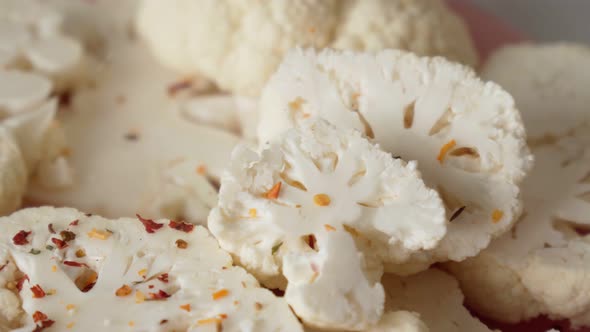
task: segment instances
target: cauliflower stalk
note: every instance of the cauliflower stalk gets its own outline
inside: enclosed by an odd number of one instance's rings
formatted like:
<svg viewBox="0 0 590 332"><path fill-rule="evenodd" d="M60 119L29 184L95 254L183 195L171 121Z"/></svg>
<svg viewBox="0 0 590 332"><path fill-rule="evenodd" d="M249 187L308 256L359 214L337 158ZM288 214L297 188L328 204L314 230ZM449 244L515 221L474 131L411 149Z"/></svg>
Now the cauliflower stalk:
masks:
<svg viewBox="0 0 590 332"><path fill-rule="evenodd" d="M257 281L241 268L232 266L231 256L219 248L216 242L203 227L167 220L129 219L109 220L95 216L89 216L72 209L46 208L21 210L11 216L0 219L0 257L1 265L0 276L3 306L0 321L21 327L16 331L30 331L39 327L57 331L64 331L71 328L82 331L122 330L130 328L148 331L245 331L302 331L302 327L285 302L259 286Z"/></svg>
<svg viewBox="0 0 590 332"><path fill-rule="evenodd" d="M21 201L26 189L27 182L27 178L25 162L19 149L11 135L5 130L0 127L0 216L8 214L14 211L21 205Z"/></svg>
<svg viewBox="0 0 590 332"><path fill-rule="evenodd" d="M415 164L396 159L365 139L360 132L350 129L340 130L321 120L302 122L302 127L287 131L277 142L266 147L259 154L243 146L234 150L229 170L222 178L218 206L210 213L208 225L222 247L232 253L238 262L259 278L266 286L286 289L285 298L297 314L309 325L324 328L351 330L360 330L376 323L382 315L384 294L379 281L384 263L398 260L418 250L434 248L446 232L443 202L434 190L427 188L421 180Z"/></svg>
<svg viewBox="0 0 590 332"><path fill-rule="evenodd" d="M524 129L518 112L511 97L497 85L480 81L470 69L439 58L425 58L401 51L388 50L374 54L325 50L318 54L312 50L297 49L289 53L264 90L260 102L259 142L279 141L282 133L311 117L323 118L340 128L354 128L360 130L380 144L383 149L406 160L417 160L427 185L438 190L446 206L449 231L438 247L420 251L409 257L399 257L388 265L388 270L395 273L408 274L425 269L434 262L451 260L460 261L476 254L488 245L491 239L507 231L521 212L522 206L519 196L519 186L533 160L526 145Z"/></svg>

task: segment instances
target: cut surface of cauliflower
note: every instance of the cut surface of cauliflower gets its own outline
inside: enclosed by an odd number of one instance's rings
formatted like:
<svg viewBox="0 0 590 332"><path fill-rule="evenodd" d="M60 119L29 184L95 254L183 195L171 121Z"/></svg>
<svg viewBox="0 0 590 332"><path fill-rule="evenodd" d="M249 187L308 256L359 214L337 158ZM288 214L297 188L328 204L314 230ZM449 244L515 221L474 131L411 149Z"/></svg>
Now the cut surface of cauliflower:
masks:
<svg viewBox="0 0 590 332"><path fill-rule="evenodd" d="M17 209L20 205L26 189L27 181L27 174L25 162L19 149L11 134L0 127L0 216L11 213Z"/></svg>
<svg viewBox="0 0 590 332"><path fill-rule="evenodd" d="M391 311L406 310L417 313L422 321L427 325L430 331L443 332L490 332L492 331L470 313L463 305L464 296L459 288L458 282L451 276L444 272L437 269L430 269L412 276L406 277L400 277L390 274L384 276L382 282L386 291L386 309Z"/></svg>
<svg viewBox="0 0 590 332"><path fill-rule="evenodd" d="M141 3L137 19L138 30L162 63L184 73L200 73L213 80L223 89L239 95L258 96L266 81L275 70L288 50L297 46L322 48L329 47L374 51L389 48L407 49L425 55L442 55L473 66L477 61L477 55L468 32L462 21L439 0L289 0L267 1L245 0L218 1L212 0L176 0L172 1L146 0Z"/></svg>
<svg viewBox="0 0 590 332"><path fill-rule="evenodd" d="M590 84L590 47L583 45L571 43L551 43L538 45L528 44L522 44L507 46L496 51L487 61L482 69L481 75L485 78L496 82L512 94L523 117L529 139L533 142L551 137L560 137L569 132L583 122L590 122L590 96L587 92L587 88Z"/></svg>
<svg viewBox="0 0 590 332"><path fill-rule="evenodd" d="M574 317L574 323L590 324L590 242L586 234L590 226L590 130L586 125L576 129L573 134L555 142L534 147L535 166L523 186L525 210L522 217L510 232L495 241L478 256L457 264L450 264L449 268L459 279L470 304L481 313L500 321L518 322L543 314L559 319Z"/></svg>
<svg viewBox="0 0 590 332"><path fill-rule="evenodd" d="M261 97L258 136L260 142L274 141L285 131L309 117L321 117L340 128L356 128L372 138L385 150L406 160L416 160L427 185L438 190L446 205L449 228L447 235L436 249L416 253L411 259L397 262L404 265L390 266L389 271L396 273L413 273L426 268L433 262L451 260L459 261L476 254L489 244L490 239L507 231L520 213L519 185L532 163L520 117L509 94L493 83L484 83L477 78L472 70L439 58L428 58L401 51L388 50L376 54L344 52L325 50L318 54L311 50L296 49L288 54L277 72L269 81Z"/></svg>
<svg viewBox="0 0 590 332"><path fill-rule="evenodd" d="M210 198L200 199L206 196L194 196L191 192L208 191L211 186L201 177L217 178L228 162L233 147L239 141L236 136L217 129L194 124L171 110L176 101L169 97L169 86L179 79L176 74L164 69L153 60L143 46L130 40L109 47L111 58L96 77L97 87L78 90L73 97L68 111L60 113L59 117L69 143L70 160L74 173L74 183L65 190L50 190L33 186L29 191L28 198L37 203L74 207L86 212L94 213L113 218L122 216L131 217L139 212L153 218L176 218L186 212L192 216L204 216L199 220L185 219L191 222L203 222L209 210L200 210L210 204ZM180 181L189 181L177 187L167 180L170 164L190 162L203 173L194 181L188 178ZM165 203L169 199L185 205L183 209L178 206L171 210L149 205L153 202ZM188 189L193 185L202 186Z"/></svg>
<svg viewBox="0 0 590 332"><path fill-rule="evenodd" d="M51 5L42 1L0 0L0 67L9 67L15 69L25 69L37 72L51 78L54 82L54 89L61 90L74 84L80 79L82 74L83 52L81 44L76 40L65 35L61 30L61 25L63 18L60 13L51 8Z"/></svg>
<svg viewBox="0 0 590 332"><path fill-rule="evenodd" d="M13 331L29 331L39 329L46 331L102 331L106 330L177 331L302 331L302 327L284 300L261 288L256 280L241 268L233 266L231 256L220 249L216 241L203 227L168 220L130 219L108 220L98 216L90 216L73 209L44 207L22 210L8 217L0 218L0 303L6 304L0 311L0 323L17 328Z"/></svg>
<svg viewBox="0 0 590 332"><path fill-rule="evenodd" d="M384 296L382 287L379 283L383 264L421 249L433 248L445 234L446 226L443 203L436 192L424 185L414 162L406 163L381 150L353 129L340 130L322 120L311 120L285 133L283 137L258 153L245 147L236 148L232 156L232 163L222 178L218 206L210 213L208 225L222 247L234 255L239 263L253 273L265 286L286 288L285 298L294 310L308 325L324 328L355 330L366 328L380 320Z"/></svg>

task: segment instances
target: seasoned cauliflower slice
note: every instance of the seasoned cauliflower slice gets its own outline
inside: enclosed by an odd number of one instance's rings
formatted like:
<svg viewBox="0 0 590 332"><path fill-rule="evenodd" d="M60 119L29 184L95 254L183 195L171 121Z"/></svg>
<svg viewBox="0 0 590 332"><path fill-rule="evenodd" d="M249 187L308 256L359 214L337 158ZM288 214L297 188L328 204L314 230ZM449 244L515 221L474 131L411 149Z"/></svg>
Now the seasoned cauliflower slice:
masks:
<svg viewBox="0 0 590 332"><path fill-rule="evenodd" d="M0 216L8 214L17 209L20 205L26 189L27 181L27 175L26 166L21 153L12 136L5 130L0 127Z"/></svg>
<svg viewBox="0 0 590 332"><path fill-rule="evenodd" d="M380 282L383 263L399 260L418 250L434 248L444 235L446 228L443 204L436 192L423 184L414 162L407 163L388 154L366 140L360 132L350 129L339 130L322 120L302 122L302 127L289 130L275 143L257 153L245 147L235 148L228 171L222 178L218 205L210 214L208 224L211 231L220 242L221 247L233 254L238 262L254 274L265 286L285 289L285 298L297 314L309 325L324 328L355 330L363 329L377 322L382 314L384 294Z"/></svg>
<svg viewBox="0 0 590 332"><path fill-rule="evenodd" d="M552 137L560 137L572 130L581 122L590 120L590 97L587 92L587 88L590 84L590 48L584 45L569 43L550 43L537 45L523 44L507 46L496 51L487 61L482 69L481 75L485 78L496 82L512 94L522 114L529 138L533 142Z"/></svg>
<svg viewBox="0 0 590 332"><path fill-rule="evenodd" d="M545 144L533 148L536 162L531 174L525 181L523 189L525 210L521 219L510 232L495 241L478 256L457 264L450 264L449 268L460 280L469 303L480 312L499 321L518 322L543 314L555 318L575 318L573 323L590 324L590 242L586 234L590 226L590 130L583 125L571 135L551 144Z"/></svg>
<svg viewBox="0 0 590 332"><path fill-rule="evenodd" d="M297 125L307 117L322 117L340 128L356 128L371 137L387 151L406 160L417 160L427 185L438 190L446 205L449 230L439 246L393 262L401 265L389 265L388 270L397 274L413 273L424 269L434 262L451 260L460 261L476 254L488 245L491 239L507 231L521 212L522 206L519 196L519 185L533 162L525 141L523 125L510 95L494 84L481 82L470 69L439 58L425 58L401 51L388 50L376 54L344 52L326 50L318 54L311 50L296 49L288 54L277 72L270 80L261 97L258 136L260 142L275 141L289 128Z"/></svg>
<svg viewBox="0 0 590 332"><path fill-rule="evenodd" d="M119 331L127 329L152 331L302 331L302 327L284 300L261 288L255 278L248 274L241 268L233 266L231 256L220 249L216 241L203 227L168 220L130 219L109 220L96 216L90 216L72 209L57 209L45 207L23 210L0 220L0 289L7 306L2 306L0 322L21 328L17 331L29 331L41 327L49 331Z"/></svg>
<svg viewBox="0 0 590 332"><path fill-rule="evenodd" d="M79 42L63 34L61 30L62 16L42 1L0 0L0 67L9 67L15 69L29 69L47 76L54 80L56 90L61 90L75 84L82 76L83 51Z"/></svg>
<svg viewBox="0 0 590 332"><path fill-rule="evenodd" d="M71 206L86 212L95 213L111 218L134 216L138 212L151 218L172 218L183 217L194 223L204 223L213 198L208 194L200 195L211 190L211 186L205 179L217 179L228 162L233 148L239 140L235 135L213 128L194 124L171 110L177 101L169 96L170 85L178 81L178 76L160 66L146 54L147 50L137 43L125 42L109 49L112 58L95 77L97 88L79 90L73 97L69 111L60 113L60 120L69 143L71 165L74 172L74 183L65 190L54 190L36 186L29 189L28 196L32 201L57 206ZM179 163L193 163L193 170L202 169L202 173L192 179L189 168L185 170L169 168Z"/></svg>
<svg viewBox="0 0 590 332"><path fill-rule="evenodd" d="M175 0L171 1L145 0L140 5L137 22L138 31L151 47L155 54L164 64L181 72L202 74L216 82L222 89L244 96L257 96L288 50L297 46L322 48L329 47L374 51L389 48L407 49L425 55L442 55L473 66L477 61L477 55L464 23L439 0L289 0L267 1L245 0L218 1L212 0Z"/></svg>
<svg viewBox="0 0 590 332"><path fill-rule="evenodd" d="M448 274L437 269L430 269L419 274L407 277L398 277L394 275L385 275L382 281L386 291L386 310L397 312L401 310L407 310L418 313L420 318L432 331L441 332L492 332L463 306L463 295L456 280Z"/></svg>
<svg viewBox="0 0 590 332"><path fill-rule="evenodd" d="M25 162L27 172L34 182L44 186L59 188L69 185L71 181L71 173L67 160L67 147L63 133L59 125L55 120L57 108L57 101L49 96L52 86L51 81L41 75L17 70L0 70L0 128L9 132L14 138Z"/></svg>

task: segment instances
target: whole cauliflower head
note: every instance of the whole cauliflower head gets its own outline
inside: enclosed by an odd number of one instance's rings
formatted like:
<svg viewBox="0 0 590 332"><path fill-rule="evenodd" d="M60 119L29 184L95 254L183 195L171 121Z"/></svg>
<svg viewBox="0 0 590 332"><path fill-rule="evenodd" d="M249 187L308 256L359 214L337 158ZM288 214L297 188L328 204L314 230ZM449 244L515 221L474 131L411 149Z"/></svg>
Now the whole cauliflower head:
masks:
<svg viewBox="0 0 590 332"><path fill-rule="evenodd" d="M536 45L530 44L522 44L506 46L494 52L487 61L481 71L482 77L496 82L512 94L523 117L527 132L530 141L538 141L552 137L560 137L578 126L580 122L590 121L590 98L586 87L590 85L590 48L584 45L571 43L549 43Z"/></svg>
<svg viewBox="0 0 590 332"><path fill-rule="evenodd" d="M228 172L222 177L218 205L209 216L208 226L222 247L234 255L239 263L254 274L265 286L285 289L285 298L299 317L309 325L321 328L360 330L376 323L382 315L384 295L383 288L379 282L384 263L400 260L417 250L434 248L447 231L443 204L437 193L424 185L414 162L407 163L379 149L354 129L338 129L322 120L310 120L287 132L275 142L257 153L245 147L235 148Z"/></svg>
<svg viewBox="0 0 590 332"><path fill-rule="evenodd" d="M501 321L518 322L543 314L557 319L572 318L574 323L590 324L590 238L586 235L590 225L590 131L586 125L576 129L572 134L552 143L544 143L533 148L536 162L531 174L525 181L523 188L525 210L521 219L510 232L495 241L478 256L457 264L450 264L449 268L461 282L469 303L483 314Z"/></svg>
<svg viewBox="0 0 590 332"><path fill-rule="evenodd" d="M285 131L310 117L320 117L341 128L355 128L370 136L385 150L406 160L416 160L427 185L438 190L446 206L449 229L446 236L436 248L421 251L388 267L389 271L400 274L414 273L424 269L434 262L451 260L460 261L476 254L488 245L491 239L507 231L521 212L520 185L532 162L520 116L510 95L493 83L485 83L478 79L471 69L439 58L419 57L408 52L390 50L372 54L325 50L318 54L314 51L297 49L289 53L264 90L260 102L260 119L258 131L259 142L277 141Z"/></svg>
<svg viewBox="0 0 590 332"><path fill-rule="evenodd" d="M27 183L27 175L26 166L21 153L12 136L5 130L0 127L0 215L5 215L10 213L17 209L20 205L26 189Z"/></svg>
<svg viewBox="0 0 590 332"><path fill-rule="evenodd" d="M72 328L79 331L94 331L135 329L145 331L284 331L302 331L302 327L284 300L261 288L255 278L241 268L233 266L230 255L221 250L215 240L204 227L167 220L151 220L142 218L111 220L85 214L72 209L57 209L45 207L22 210L8 217L0 218L0 322L29 331L46 328L50 331L65 331Z"/></svg>
<svg viewBox="0 0 590 332"><path fill-rule="evenodd" d="M226 1L204 0L176 0L172 1L144 0L141 4L137 20L138 30L151 47L158 58L165 64L184 73L199 73L213 80L223 89L242 95L257 96L288 50L296 46L323 48L330 47L373 51L388 48L406 49L425 55L442 55L473 66L477 61L477 56L466 28L462 21L439 0L280 0L276 1L236 0Z"/></svg>

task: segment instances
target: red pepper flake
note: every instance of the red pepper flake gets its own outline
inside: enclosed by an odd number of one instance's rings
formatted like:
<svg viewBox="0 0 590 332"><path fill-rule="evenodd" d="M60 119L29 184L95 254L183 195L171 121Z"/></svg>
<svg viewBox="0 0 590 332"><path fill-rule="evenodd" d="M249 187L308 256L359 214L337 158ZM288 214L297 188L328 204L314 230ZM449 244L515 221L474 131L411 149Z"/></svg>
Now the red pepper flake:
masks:
<svg viewBox="0 0 590 332"><path fill-rule="evenodd" d="M157 223L150 219L146 219L142 218L139 214L136 214L136 217L141 221L145 228L147 233L155 233L155 231L161 228L165 224L161 224Z"/></svg>
<svg viewBox="0 0 590 332"><path fill-rule="evenodd" d="M70 231L65 230L60 232L60 236L61 236L63 241L68 242L73 240L76 238L76 234Z"/></svg>
<svg viewBox="0 0 590 332"><path fill-rule="evenodd" d="M16 287L19 292L22 290L23 285L25 281L30 281L29 276L25 274L24 276L20 278L17 282Z"/></svg>
<svg viewBox="0 0 590 332"><path fill-rule="evenodd" d="M277 182L265 195L266 198L269 199L277 199L280 193L282 183L281 182Z"/></svg>
<svg viewBox="0 0 590 332"><path fill-rule="evenodd" d="M44 321L48 319L48 316L42 312L36 310L32 316L32 317L35 323L39 322L40 321Z"/></svg>
<svg viewBox="0 0 590 332"><path fill-rule="evenodd" d="M87 264L73 261L63 261L63 264L67 266L76 267L84 267L89 268L89 266Z"/></svg>
<svg viewBox="0 0 590 332"><path fill-rule="evenodd" d="M0 272L10 263L8 262L7 261L4 265L0 266Z"/></svg>
<svg viewBox="0 0 590 332"><path fill-rule="evenodd" d="M79 223L79 219L77 219L73 221L68 225L71 226L77 226Z"/></svg>
<svg viewBox="0 0 590 332"><path fill-rule="evenodd" d="M84 287L81 291L85 293L90 291L95 285L96 283L94 282L92 283L90 283Z"/></svg>
<svg viewBox="0 0 590 332"><path fill-rule="evenodd" d="M186 249L188 247L188 243L185 241L181 239L179 239L175 241L176 245L179 249Z"/></svg>
<svg viewBox="0 0 590 332"><path fill-rule="evenodd" d="M12 240L15 245L24 245L29 244L29 241L27 239L27 238L32 232L29 231L29 232L22 230L21 230L14 236Z"/></svg>
<svg viewBox="0 0 590 332"><path fill-rule="evenodd" d="M55 229L54 231L53 225L51 222L48 226L48 229L51 234L56 234Z"/></svg>
<svg viewBox="0 0 590 332"><path fill-rule="evenodd" d="M308 235L306 241L310 248L314 250L316 250L316 239L314 235L313 234L309 234L311 235Z"/></svg>
<svg viewBox="0 0 590 332"><path fill-rule="evenodd" d="M33 294L33 298L42 298L46 296L46 294L44 290L42 289L40 285L37 284L30 288Z"/></svg>
<svg viewBox="0 0 590 332"><path fill-rule="evenodd" d="M41 332L46 329L51 327L55 322L56 321L50 320L43 320L40 325L37 325L35 329L31 332Z"/></svg>
<svg viewBox="0 0 590 332"><path fill-rule="evenodd" d="M182 221L178 222L176 221L170 220L169 227L182 232L189 233L193 231L194 227L194 225L189 223L186 223Z"/></svg>
<svg viewBox="0 0 590 332"><path fill-rule="evenodd" d="M52 238L51 241L56 245L58 249L63 249L69 246L68 245L65 241L56 238Z"/></svg>
<svg viewBox="0 0 590 332"><path fill-rule="evenodd" d="M124 297L129 295L132 293L132 289L131 287L127 285L123 285L123 286L118 289L117 289L116 293L115 293L117 297Z"/></svg>
<svg viewBox="0 0 590 332"><path fill-rule="evenodd" d="M157 279L164 283L168 283L169 281L169 277L168 273L164 273L160 275Z"/></svg>
<svg viewBox="0 0 590 332"><path fill-rule="evenodd" d="M172 295L170 295L164 291L163 290L159 290L158 293L149 293L150 298L153 300L162 300L170 297Z"/></svg>
<svg viewBox="0 0 590 332"><path fill-rule="evenodd" d="M156 286L152 285L149 285L148 288L150 289L152 289Z"/></svg>
<svg viewBox="0 0 590 332"><path fill-rule="evenodd" d="M230 294L228 290L224 288L217 291L212 294L212 299L214 300L218 300L223 298Z"/></svg>

